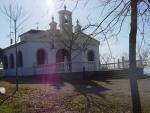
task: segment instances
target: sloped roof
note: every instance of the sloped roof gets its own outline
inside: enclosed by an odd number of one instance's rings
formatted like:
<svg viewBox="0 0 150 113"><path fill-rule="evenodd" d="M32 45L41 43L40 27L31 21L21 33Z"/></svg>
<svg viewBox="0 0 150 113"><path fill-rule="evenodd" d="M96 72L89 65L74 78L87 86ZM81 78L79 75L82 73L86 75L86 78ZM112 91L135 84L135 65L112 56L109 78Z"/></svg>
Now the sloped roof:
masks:
<svg viewBox="0 0 150 113"><path fill-rule="evenodd" d="M38 30L32 29L20 35L21 36L23 36L27 34L32 34L44 32L44 30Z"/></svg>
<svg viewBox="0 0 150 113"><path fill-rule="evenodd" d="M22 45L23 44L27 42L23 41L21 42L20 42L16 44L11 45L3 49L4 52L6 50L12 48L16 46Z"/></svg>

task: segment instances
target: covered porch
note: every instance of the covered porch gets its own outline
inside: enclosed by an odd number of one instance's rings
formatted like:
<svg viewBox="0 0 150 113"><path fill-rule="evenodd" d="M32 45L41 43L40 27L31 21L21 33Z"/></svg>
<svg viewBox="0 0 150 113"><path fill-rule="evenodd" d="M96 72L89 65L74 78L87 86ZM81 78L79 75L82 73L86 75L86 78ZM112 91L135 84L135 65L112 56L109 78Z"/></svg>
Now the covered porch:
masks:
<svg viewBox="0 0 150 113"><path fill-rule="evenodd" d="M56 73L62 73L75 72L90 71L95 71L99 70L99 67L97 66L95 61L90 61L86 62L62 62L54 64L49 64L35 65L33 68L34 74L37 75L45 74Z"/></svg>

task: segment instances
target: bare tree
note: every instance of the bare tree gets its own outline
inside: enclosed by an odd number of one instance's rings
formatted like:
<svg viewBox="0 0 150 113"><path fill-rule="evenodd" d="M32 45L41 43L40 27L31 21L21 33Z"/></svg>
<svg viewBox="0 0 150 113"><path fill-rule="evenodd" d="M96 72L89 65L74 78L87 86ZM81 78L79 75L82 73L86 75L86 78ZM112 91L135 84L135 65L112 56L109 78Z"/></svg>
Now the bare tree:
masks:
<svg viewBox="0 0 150 113"><path fill-rule="evenodd" d="M138 59L140 59L140 63L141 62L143 67L146 66L148 66L144 64L148 64L150 59L150 48L148 47L143 48L145 47L142 48L138 48L137 55Z"/></svg>
<svg viewBox="0 0 150 113"><path fill-rule="evenodd" d="M19 89L18 84L19 80L18 79L18 72L17 63L18 65L17 59L18 61L17 55L18 57L17 52L17 41L19 32L22 28L24 26L22 26L24 22L25 22L27 18L26 19L24 13L23 15L23 10L21 6L17 3L9 3L7 7L5 4L2 8L1 6L1 12L9 19L9 23L13 25L12 26L13 28L10 27L10 32L12 28L14 33L15 47L15 55L16 57L15 62L16 60L15 65L16 72L15 70L16 74L15 72L16 76L16 91L18 91L18 87Z"/></svg>
<svg viewBox="0 0 150 113"><path fill-rule="evenodd" d="M148 0L107 0L103 1L98 1L103 4L98 7L103 7L102 13L105 13L104 18L100 19L98 20L100 21L96 21L95 24L91 25L92 27L95 26L95 28L91 35L98 35L104 33L107 35L112 33L113 31L113 35L117 35L121 32L122 28L123 25L126 19L130 20L130 24L129 43L129 54L130 78L131 90L133 109L133 113L141 113L140 97L139 96L137 80L136 67L136 46L138 29L138 25L140 25L136 22L143 20L142 23L149 22L150 8L150 1ZM81 1L77 0L75 7L77 6L77 4ZM90 1L88 0L86 0L85 6ZM101 14L100 17L102 16Z"/></svg>
<svg viewBox="0 0 150 113"><path fill-rule="evenodd" d="M88 46L89 46L90 43L89 43L92 39L93 38L88 35L84 34L84 31L88 28L87 26L81 29L80 27L77 31L76 29L75 32L73 32L67 29L67 27L65 27L63 28L64 32L64 37L65 37L67 38L60 39L61 43L63 44L66 49L68 49L70 54L68 60L69 58L69 71L72 72L72 61L70 61L76 57L81 54L81 53L86 51ZM79 25L79 21L77 19L77 25ZM76 53L73 57L72 55L75 51Z"/></svg>

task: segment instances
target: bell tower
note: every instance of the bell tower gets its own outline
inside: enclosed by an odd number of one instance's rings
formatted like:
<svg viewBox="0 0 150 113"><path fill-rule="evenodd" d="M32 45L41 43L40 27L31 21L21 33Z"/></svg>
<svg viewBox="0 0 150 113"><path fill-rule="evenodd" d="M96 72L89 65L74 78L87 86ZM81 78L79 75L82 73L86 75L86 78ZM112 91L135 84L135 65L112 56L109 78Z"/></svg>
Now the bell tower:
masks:
<svg viewBox="0 0 150 113"><path fill-rule="evenodd" d="M65 32L63 33L67 32L65 33L69 32L72 32L73 31L72 28L73 27L72 22L72 12L71 12L67 10L66 11L66 6L64 6L64 10L59 11L59 15L60 27L61 32Z"/></svg>
<svg viewBox="0 0 150 113"><path fill-rule="evenodd" d="M79 20L76 21L76 26L74 27L75 29L75 33L77 33L81 32L81 27L83 27L79 24Z"/></svg>
<svg viewBox="0 0 150 113"><path fill-rule="evenodd" d="M55 21L53 15L52 18L52 22L48 25L50 25L50 30L52 31L56 31L57 27L57 23Z"/></svg>

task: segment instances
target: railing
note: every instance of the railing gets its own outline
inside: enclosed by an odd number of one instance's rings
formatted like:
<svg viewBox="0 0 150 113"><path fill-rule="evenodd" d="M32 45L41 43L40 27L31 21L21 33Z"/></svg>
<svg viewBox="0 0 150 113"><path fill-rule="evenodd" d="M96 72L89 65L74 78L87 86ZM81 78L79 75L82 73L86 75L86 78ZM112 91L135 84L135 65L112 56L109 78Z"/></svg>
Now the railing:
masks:
<svg viewBox="0 0 150 113"><path fill-rule="evenodd" d="M84 67L86 71L95 71L97 70L96 63L92 61L93 62L73 62L65 63L63 62L54 64L50 64L38 65L34 66L34 73L36 74L40 74L55 73L60 73L69 72L72 67L72 72L79 72L83 71L83 67Z"/></svg>
<svg viewBox="0 0 150 113"><path fill-rule="evenodd" d="M109 63L105 64L101 64L100 66L100 70L111 70L124 69L128 69L129 67L129 61L125 61L123 62ZM142 68L143 68L144 64L143 61L139 60L137 60L136 63L137 67Z"/></svg>

